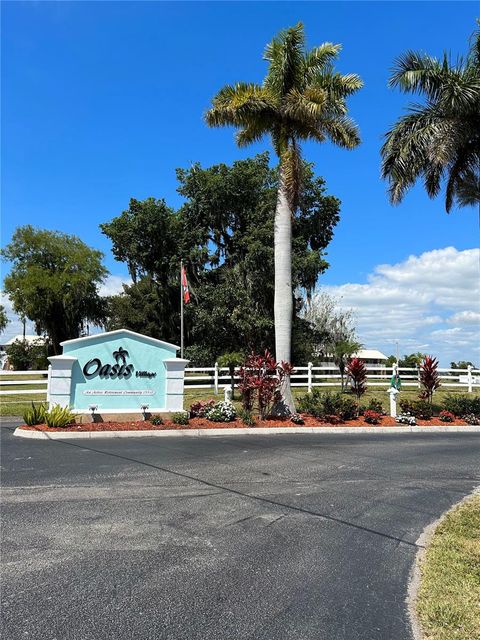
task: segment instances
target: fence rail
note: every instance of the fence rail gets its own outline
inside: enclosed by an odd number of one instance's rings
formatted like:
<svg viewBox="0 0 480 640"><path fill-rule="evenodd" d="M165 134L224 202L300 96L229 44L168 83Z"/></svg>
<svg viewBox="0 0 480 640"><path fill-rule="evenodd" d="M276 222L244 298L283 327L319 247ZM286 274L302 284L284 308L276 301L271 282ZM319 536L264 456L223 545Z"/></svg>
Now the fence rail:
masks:
<svg viewBox="0 0 480 640"><path fill-rule="evenodd" d="M35 371L0 371L0 396L10 396L21 395L22 399L8 401L17 403L28 401L29 396L47 395L49 370L37 370ZM341 376L336 366L314 366L311 362L306 366L299 366L295 368L291 378L292 387L305 388L310 392L315 387L338 387L341 383ZM199 367L185 368L185 389L211 389L216 395L224 387L231 385L230 369L216 365L211 367ZM438 371L442 387L453 388L459 388L471 393L476 388L480 388L480 370L469 367L468 369L453 369L439 368ZM375 387L389 387L394 368L375 365L367 365L367 385ZM399 367L398 371L401 378L403 387L420 387L419 372L416 368ZM239 382L238 368L236 368L234 378L235 384ZM15 390L4 388L16 386ZM14 376L13 380L7 378ZM32 386L38 387L31 390Z"/></svg>

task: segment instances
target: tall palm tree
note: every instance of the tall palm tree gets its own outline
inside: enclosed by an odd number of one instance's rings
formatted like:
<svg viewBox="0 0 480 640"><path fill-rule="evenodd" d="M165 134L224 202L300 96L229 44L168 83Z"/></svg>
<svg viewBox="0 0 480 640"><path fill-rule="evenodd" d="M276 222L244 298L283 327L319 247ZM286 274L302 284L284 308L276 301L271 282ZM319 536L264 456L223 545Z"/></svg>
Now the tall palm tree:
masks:
<svg viewBox="0 0 480 640"><path fill-rule="evenodd" d="M333 63L341 49L340 45L325 43L306 52L303 24L298 24L279 33L265 49L264 58L269 64L268 71L262 85L251 83L239 83L223 87L213 99L211 108L205 115L207 124L212 127L232 125L237 128L236 141L239 146L245 146L269 135L279 160L279 184L275 217L274 251L275 255L275 294L274 307L276 360L289 362L291 357L291 336L293 312L293 296L291 275L292 216L296 209L301 188L302 165L300 143L307 140L323 142L327 139L350 150L360 143L357 126L347 115L346 98L362 87L362 80L355 74L342 75L333 69ZM282 388L283 406L287 413L295 410L288 376Z"/></svg>
<svg viewBox="0 0 480 640"><path fill-rule="evenodd" d="M410 50L397 59L389 83L391 87L399 87L402 91L425 96L425 104L411 104L406 115L400 117L391 130L387 132L382 150L382 174L389 182L389 191L391 202L397 204L402 200L407 190L419 179L423 179L427 193L432 199L439 193L442 183L446 183L445 206L448 213L455 203L459 206L474 205L480 203L480 29L472 35L470 51L466 59L459 59L454 65L445 53L442 61Z"/></svg>

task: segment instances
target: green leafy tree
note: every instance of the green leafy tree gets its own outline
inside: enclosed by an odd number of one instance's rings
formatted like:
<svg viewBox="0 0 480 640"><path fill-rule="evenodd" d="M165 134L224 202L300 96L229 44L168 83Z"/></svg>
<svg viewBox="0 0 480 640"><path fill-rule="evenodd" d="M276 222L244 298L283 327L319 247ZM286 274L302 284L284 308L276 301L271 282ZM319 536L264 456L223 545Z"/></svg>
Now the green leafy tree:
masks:
<svg viewBox="0 0 480 640"><path fill-rule="evenodd" d="M236 138L239 147L256 142L266 135L270 136L280 163L280 169L275 218L275 299L274 304L276 361L291 361L291 345L294 304L292 281L292 216L298 205L302 181L301 142L309 140L323 142L327 139L349 150L360 143L357 127L347 116L346 98L363 86L360 78L354 74L341 75L333 70L333 63L341 49L340 45L325 43L307 52L303 25L299 24L279 33L266 48L264 57L269 64L268 72L262 85L251 83L240 83L223 87L214 98L211 109L206 113L206 123L213 127L234 125L238 130ZM289 377L286 375L282 389L283 407L288 412L295 412Z"/></svg>
<svg viewBox="0 0 480 640"><path fill-rule="evenodd" d="M0 305L0 333L4 332L9 322L5 309L3 305Z"/></svg>
<svg viewBox="0 0 480 640"><path fill-rule="evenodd" d="M16 340L5 349L8 357L8 361L13 370L25 371L26 370L44 370L48 368L49 363L47 358L48 347L44 340L39 340L32 342L25 340Z"/></svg>
<svg viewBox="0 0 480 640"><path fill-rule="evenodd" d="M445 206L448 213L456 202L457 206L478 205L480 199L480 29L473 35L468 56L453 63L445 52L442 61L419 52L408 51L397 59L389 82L391 87L398 87L403 92L422 95L425 99L424 105L415 103L410 106L407 114L401 117L387 134L382 150L382 174L389 182L389 191L391 202L397 205L417 180L422 179L428 195L432 198L438 195L444 182L445 186Z"/></svg>
<svg viewBox="0 0 480 640"><path fill-rule="evenodd" d="M450 368L453 369L466 369L470 366L475 369L476 369L475 365L470 361L459 361L457 362L451 362L450 364Z"/></svg>
<svg viewBox="0 0 480 640"><path fill-rule="evenodd" d="M408 355L404 355L399 361L399 366L407 368L418 368L426 356L427 355L420 352L416 352Z"/></svg>
<svg viewBox="0 0 480 640"><path fill-rule="evenodd" d="M14 312L34 322L38 334L47 333L55 355L61 352L60 342L78 337L86 323L101 324L104 318L105 308L98 292L98 287L108 273L102 264L103 253L90 248L77 237L53 231L35 229L30 224L16 229L11 241L2 252L3 258L12 262L11 272L4 279L4 290L13 302Z"/></svg>
<svg viewBox="0 0 480 640"><path fill-rule="evenodd" d="M163 202L151 198L141 202L132 199L128 210L100 228L112 241L116 258L127 263L134 283L124 286L124 293L109 299L107 329L124 327L179 344L179 269L180 257L184 260L192 293L191 302L185 306L185 328L186 356L197 366L209 366L224 352L272 349L274 341L273 305L274 301L274 215L278 182L278 170L270 168L268 152L235 162L230 166L221 163L204 169L198 162L188 169L178 169L179 192L185 202L177 212L170 209ZM327 195L323 178L315 177L311 165L305 165L303 190L293 221L293 245L292 276L294 288L299 291L310 291L323 271L329 266L323 255L338 221L340 204L337 198ZM294 319L294 355L298 362L304 362L311 340L309 326L299 318ZM296 310L302 301L298 295Z"/></svg>

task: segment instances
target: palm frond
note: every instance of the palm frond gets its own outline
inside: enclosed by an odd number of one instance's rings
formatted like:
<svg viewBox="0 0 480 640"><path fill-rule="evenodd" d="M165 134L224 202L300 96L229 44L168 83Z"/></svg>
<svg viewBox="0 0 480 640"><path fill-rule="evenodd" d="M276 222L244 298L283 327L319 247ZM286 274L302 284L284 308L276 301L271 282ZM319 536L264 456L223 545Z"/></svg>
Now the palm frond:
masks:
<svg viewBox="0 0 480 640"><path fill-rule="evenodd" d="M305 69L307 74L313 72L324 69L326 65L331 65L338 56L342 48L342 44L334 44L329 42L325 42L306 53L305 58Z"/></svg>
<svg viewBox="0 0 480 640"><path fill-rule="evenodd" d="M275 102L270 95L264 88L252 83L238 83L235 85L225 85L212 100L212 108L205 113L205 120L209 126L214 127L227 125L242 126L247 125L251 118L259 115L274 114L276 110Z"/></svg>
<svg viewBox="0 0 480 640"><path fill-rule="evenodd" d="M340 117L323 118L319 126L320 131L326 134L333 143L341 147L348 149L353 149L361 143L358 126L352 119L345 115Z"/></svg>
<svg viewBox="0 0 480 640"><path fill-rule="evenodd" d="M264 87L268 89L272 94L279 98L287 94L292 88L301 84L304 65L304 50L305 37L303 24L299 22L296 26L290 28L280 32L265 49L264 59L270 62L269 69L266 77L264 81Z"/></svg>

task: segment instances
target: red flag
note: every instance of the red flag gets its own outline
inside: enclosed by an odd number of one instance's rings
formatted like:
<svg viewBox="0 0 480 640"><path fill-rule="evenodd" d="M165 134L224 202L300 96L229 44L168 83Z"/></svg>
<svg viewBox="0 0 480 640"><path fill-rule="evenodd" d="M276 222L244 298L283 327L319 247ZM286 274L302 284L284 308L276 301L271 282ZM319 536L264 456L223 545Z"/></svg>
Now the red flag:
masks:
<svg viewBox="0 0 480 640"><path fill-rule="evenodd" d="M181 283L183 291L183 299L185 304L188 304L190 300L190 295L185 268L182 265L181 279Z"/></svg>

